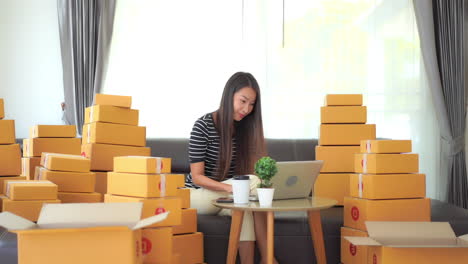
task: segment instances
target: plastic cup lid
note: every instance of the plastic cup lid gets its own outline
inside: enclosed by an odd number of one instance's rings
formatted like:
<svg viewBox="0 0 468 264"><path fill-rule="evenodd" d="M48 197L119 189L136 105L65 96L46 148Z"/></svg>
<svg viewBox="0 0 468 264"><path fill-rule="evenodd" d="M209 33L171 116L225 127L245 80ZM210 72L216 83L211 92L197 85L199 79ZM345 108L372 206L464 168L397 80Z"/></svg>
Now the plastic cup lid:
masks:
<svg viewBox="0 0 468 264"><path fill-rule="evenodd" d="M233 178L233 180L248 180L251 178L247 175L235 175Z"/></svg>

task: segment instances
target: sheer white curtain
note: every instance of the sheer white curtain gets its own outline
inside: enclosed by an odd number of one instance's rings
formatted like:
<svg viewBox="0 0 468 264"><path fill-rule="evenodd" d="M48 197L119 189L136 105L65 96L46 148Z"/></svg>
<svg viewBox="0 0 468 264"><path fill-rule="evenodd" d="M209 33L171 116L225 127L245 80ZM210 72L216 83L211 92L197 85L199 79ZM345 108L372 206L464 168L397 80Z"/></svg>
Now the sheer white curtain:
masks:
<svg viewBox="0 0 468 264"><path fill-rule="evenodd" d="M265 135L270 138L317 138L320 121L320 110L326 93L363 93L368 110L368 123L377 123L377 136L381 138L412 139L414 152L420 153L420 171L427 174L427 196L436 198L437 188L435 181L439 148L437 125L420 53L418 33L411 0L231 0L227 1L205 0L194 1L184 0L169 1L119 0L117 6L113 41L108 72L104 92L131 95L134 99L134 108L141 110L141 125L147 126L149 137L187 137L196 118L217 108L223 87L229 76L236 71L248 71L254 74L261 85Z"/></svg>

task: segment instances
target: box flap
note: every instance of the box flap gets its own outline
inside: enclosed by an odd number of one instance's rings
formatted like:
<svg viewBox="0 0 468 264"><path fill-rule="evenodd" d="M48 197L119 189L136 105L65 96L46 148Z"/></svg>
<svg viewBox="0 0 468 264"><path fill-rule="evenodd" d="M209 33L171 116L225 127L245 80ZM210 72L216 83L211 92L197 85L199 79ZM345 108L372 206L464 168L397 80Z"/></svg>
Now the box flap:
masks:
<svg viewBox="0 0 468 264"><path fill-rule="evenodd" d="M366 225L369 236L384 245L451 245L456 244L456 236L448 222L374 222L368 221Z"/></svg>
<svg viewBox="0 0 468 264"><path fill-rule="evenodd" d="M353 237L345 236L344 238L354 245L359 245L359 246L363 245L368 246L380 246L381 244L373 239L369 237Z"/></svg>
<svg viewBox="0 0 468 264"><path fill-rule="evenodd" d="M132 228L138 223L141 217L141 213L143 204L140 202L135 202L133 203L79 203L57 204L46 204L43 206L37 223L40 228L50 229L51 228L75 228L86 227L109 226L125 226Z"/></svg>
<svg viewBox="0 0 468 264"><path fill-rule="evenodd" d="M37 225L33 222L9 212L3 212L1 213L0 214L0 226L1 226L9 230L9 231L14 230L24 230L31 229L37 227Z"/></svg>
<svg viewBox="0 0 468 264"><path fill-rule="evenodd" d="M457 244L460 245L468 246L468 234L464 234L466 235L463 235L457 238Z"/></svg>
<svg viewBox="0 0 468 264"><path fill-rule="evenodd" d="M158 222L165 220L170 212L171 211L167 211L167 212L152 216L144 219L138 222L132 229L133 230L135 230L140 229Z"/></svg>

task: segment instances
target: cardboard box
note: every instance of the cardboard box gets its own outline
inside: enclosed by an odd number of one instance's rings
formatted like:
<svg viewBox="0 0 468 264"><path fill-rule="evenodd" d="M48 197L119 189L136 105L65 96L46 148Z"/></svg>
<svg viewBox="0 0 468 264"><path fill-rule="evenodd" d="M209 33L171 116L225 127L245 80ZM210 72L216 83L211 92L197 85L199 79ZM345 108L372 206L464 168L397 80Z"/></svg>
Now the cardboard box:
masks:
<svg viewBox="0 0 468 264"><path fill-rule="evenodd" d="M320 172L354 172L354 154L359 153L359 146L316 146L315 150L315 154L316 160L324 160L323 166Z"/></svg>
<svg viewBox="0 0 468 264"><path fill-rule="evenodd" d="M58 189L57 185L49 181L13 181L9 180L4 182L4 193L9 199L13 201L34 200L57 200L57 193Z"/></svg>
<svg viewBox="0 0 468 264"><path fill-rule="evenodd" d="M372 200L348 197L344 197L344 225L356 229L366 231L365 221L409 221L418 222L431 221L431 210L430 199L425 198L419 199L405 199L383 200Z"/></svg>
<svg viewBox="0 0 468 264"><path fill-rule="evenodd" d="M74 125L37 125L30 127L29 132L30 138L75 138L76 136L76 126Z"/></svg>
<svg viewBox="0 0 468 264"><path fill-rule="evenodd" d="M126 108L131 108L132 98L133 97L129 96L112 95L106 94L95 94L94 101L94 105L108 105Z"/></svg>
<svg viewBox="0 0 468 264"><path fill-rule="evenodd" d="M325 98L325 106L361 106L363 103L363 98L362 94L327 94Z"/></svg>
<svg viewBox="0 0 468 264"><path fill-rule="evenodd" d="M178 188L177 190L177 194L176 196L181 198L182 203L182 207L183 209L188 208L190 208L191 204L190 199L190 189L188 188Z"/></svg>
<svg viewBox="0 0 468 264"><path fill-rule="evenodd" d="M147 173L151 174L160 173L171 173L171 158L161 157L136 156L121 156L114 158L114 172L131 173Z"/></svg>
<svg viewBox="0 0 468 264"><path fill-rule="evenodd" d="M21 159L22 167L21 165L22 169L21 175L26 177L27 180L34 180L35 170L37 166L40 166L41 157L31 157L29 158L23 158Z"/></svg>
<svg viewBox="0 0 468 264"><path fill-rule="evenodd" d="M51 153L43 152L41 158L41 166L42 166L49 170L57 171L80 172L90 172L90 167L91 163L90 159L87 158L80 155L71 155L67 154Z"/></svg>
<svg viewBox="0 0 468 264"><path fill-rule="evenodd" d="M390 199L413 198L421 198L425 197L426 185L424 174L350 174L350 196L354 197L370 199Z"/></svg>
<svg viewBox="0 0 468 264"><path fill-rule="evenodd" d="M114 157L119 156L128 156L132 155L139 156L147 156L151 155L151 149L148 147L141 147L127 146L104 144L83 144L81 147L82 154L91 160L91 170L98 171L113 171L113 161Z"/></svg>
<svg viewBox="0 0 468 264"><path fill-rule="evenodd" d="M185 175L183 174L171 174L170 177L172 177L176 178L177 186L177 188L184 188L185 186Z"/></svg>
<svg viewBox="0 0 468 264"><path fill-rule="evenodd" d="M83 144L93 143L114 144L119 145L138 146L142 147L146 145L146 127L125 125L117 124L94 122L83 126Z"/></svg>
<svg viewBox="0 0 468 264"><path fill-rule="evenodd" d="M396 263L400 264L413 263L436 264L447 263L468 263L468 235L457 237L448 222L423 222L419 223L403 222L366 222L369 237L344 237L356 246L367 246L367 259L365 263Z"/></svg>
<svg viewBox="0 0 468 264"><path fill-rule="evenodd" d="M407 153L412 151L411 140L362 140L360 144L360 152L363 153Z"/></svg>
<svg viewBox="0 0 468 264"><path fill-rule="evenodd" d="M142 230L142 248L144 260L144 263L165 264L172 264L173 252L173 233L171 227L164 227L162 228L147 228Z"/></svg>
<svg viewBox="0 0 468 264"><path fill-rule="evenodd" d="M61 200L40 200L18 201L14 201L10 199L6 198L3 201L3 212L10 212L17 215L29 220L30 221L37 221L39 217L40 211L44 204L61 203Z"/></svg>
<svg viewBox="0 0 468 264"><path fill-rule="evenodd" d="M409 153L407 154L355 154L354 164L355 172L360 173L372 174L387 173L417 173L419 170L419 163L418 154Z"/></svg>
<svg viewBox="0 0 468 264"><path fill-rule="evenodd" d="M104 197L104 203L123 203L142 202L143 204L142 218L144 218L166 212L171 212L165 220L148 227L163 227L181 225L181 202L180 198L175 197L157 198L147 198L131 197L106 194Z"/></svg>
<svg viewBox="0 0 468 264"><path fill-rule="evenodd" d="M177 194L176 180L172 177L167 177L166 174L145 174L125 173L109 172L108 175L107 192L111 194L140 197L151 197L155 198L157 197L176 196Z"/></svg>
<svg viewBox="0 0 468 264"><path fill-rule="evenodd" d="M344 197L349 196L349 191L350 187L349 182L349 178L350 174L346 173L320 173L315 182L314 187L313 195L319 197L324 197L336 200L338 202L337 205L344 205Z"/></svg>
<svg viewBox="0 0 468 264"><path fill-rule="evenodd" d="M0 194L3 194L4 186L4 182L7 181L25 181L26 179L26 177L24 176L1 176L0 179Z"/></svg>
<svg viewBox="0 0 468 264"><path fill-rule="evenodd" d="M326 106L321 108L321 124L337 124L344 123L361 124L365 124L367 121L367 110L366 106Z"/></svg>
<svg viewBox="0 0 468 264"><path fill-rule="evenodd" d="M15 121L13 120L0 120L0 144L14 144L16 143L15 126Z"/></svg>
<svg viewBox="0 0 468 264"><path fill-rule="evenodd" d="M3 98L0 98L0 119L3 119L5 117L4 106L4 102Z"/></svg>
<svg viewBox="0 0 468 264"><path fill-rule="evenodd" d="M0 176L17 176L21 174L21 152L19 144L12 144L10 145L0 145Z"/></svg>
<svg viewBox="0 0 468 264"><path fill-rule="evenodd" d="M103 195L107 193L107 172L103 172L95 171L96 180L95 187L95 192L97 192L103 194Z"/></svg>
<svg viewBox="0 0 468 264"><path fill-rule="evenodd" d="M23 157L41 157L42 152L59 153L63 154L80 155L81 143L81 138L34 138L30 139L23 139Z"/></svg>
<svg viewBox="0 0 468 264"><path fill-rule="evenodd" d="M3 200L6 199L7 199L7 197L3 195L0 194L0 212L4 211L3 210Z"/></svg>
<svg viewBox="0 0 468 264"><path fill-rule="evenodd" d="M181 258L180 263L184 264L197 263L201 263L204 261L203 248L203 234L199 232L193 234L177 235L173 236L173 240L174 254L179 254Z"/></svg>
<svg viewBox="0 0 468 264"><path fill-rule="evenodd" d="M182 215L181 217L182 221L181 225L174 226L173 229L173 234L175 235L191 233L195 233L197 230L197 210L194 208L190 208L186 209L183 209L181 213Z"/></svg>
<svg viewBox="0 0 468 264"><path fill-rule="evenodd" d="M376 128L375 124L327 124L323 125L320 125L320 132L319 145L360 145L361 140L374 139L376 138Z"/></svg>
<svg viewBox="0 0 468 264"><path fill-rule="evenodd" d="M99 193L85 193L65 192L58 192L58 197L62 202L63 203L102 203L103 201L103 195Z"/></svg>
<svg viewBox="0 0 468 264"><path fill-rule="evenodd" d="M341 262L344 264L360 264L367 263L367 246L357 246L349 242L345 237L368 237L368 233L360 230L345 227L341 227Z"/></svg>
<svg viewBox="0 0 468 264"><path fill-rule="evenodd" d="M94 192L95 188L96 178L96 174L92 172L74 172L52 171L48 170L42 167L36 167L36 170L34 180L47 180L55 183L58 187L58 192L82 192L87 193Z"/></svg>
<svg viewBox="0 0 468 264"><path fill-rule="evenodd" d="M133 263L142 264L141 239L141 228L164 219L168 214L163 214L147 219L140 220L142 203L112 204L97 203L99 204L59 204L55 205L49 204L43 208L37 224L28 221L20 217L7 213L0 214L0 224L18 235L18 264L72 264ZM64 215L69 216L64 219Z"/></svg>
<svg viewBox="0 0 468 264"><path fill-rule="evenodd" d="M96 106L87 107L85 110L85 116L84 123L86 124L94 122L101 122L127 125L138 126L139 111L138 110L119 107L107 105L94 105Z"/></svg>

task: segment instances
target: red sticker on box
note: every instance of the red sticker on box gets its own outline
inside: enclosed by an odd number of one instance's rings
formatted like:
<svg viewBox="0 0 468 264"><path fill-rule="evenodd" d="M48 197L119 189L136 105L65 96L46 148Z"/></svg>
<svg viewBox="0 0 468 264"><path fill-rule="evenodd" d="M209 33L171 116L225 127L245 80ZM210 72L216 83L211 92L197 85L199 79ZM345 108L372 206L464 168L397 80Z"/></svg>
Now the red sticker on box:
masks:
<svg viewBox="0 0 468 264"><path fill-rule="evenodd" d="M81 156L86 157L87 157L85 152L83 152L82 151Z"/></svg>
<svg viewBox="0 0 468 264"><path fill-rule="evenodd" d="M155 211L155 215L162 214L160 213L164 213L167 211L163 208L157 208Z"/></svg>
<svg viewBox="0 0 468 264"><path fill-rule="evenodd" d="M361 160L361 166L363 169L364 165L364 160Z"/></svg>
<svg viewBox="0 0 468 264"><path fill-rule="evenodd" d="M359 219L359 209L355 206L353 206L351 210L351 215L353 220L356 221Z"/></svg>
<svg viewBox="0 0 468 264"><path fill-rule="evenodd" d="M158 190L161 191L161 182L159 182L158 185Z"/></svg>
<svg viewBox="0 0 468 264"><path fill-rule="evenodd" d="M377 261L377 257L374 253L373 256L373 264L377 264L378 262Z"/></svg>
<svg viewBox="0 0 468 264"><path fill-rule="evenodd" d="M350 242L350 246L349 249L352 256L355 256L357 252L357 247L351 243Z"/></svg>
<svg viewBox="0 0 468 264"><path fill-rule="evenodd" d="M143 237L142 240L142 251L144 255L146 255L150 253L152 249L152 244L150 240L146 238Z"/></svg>

